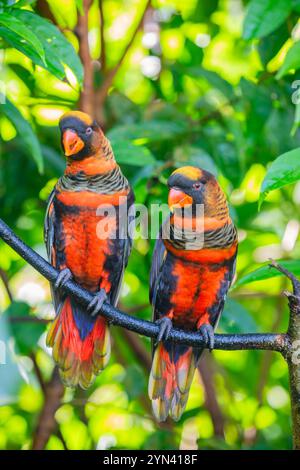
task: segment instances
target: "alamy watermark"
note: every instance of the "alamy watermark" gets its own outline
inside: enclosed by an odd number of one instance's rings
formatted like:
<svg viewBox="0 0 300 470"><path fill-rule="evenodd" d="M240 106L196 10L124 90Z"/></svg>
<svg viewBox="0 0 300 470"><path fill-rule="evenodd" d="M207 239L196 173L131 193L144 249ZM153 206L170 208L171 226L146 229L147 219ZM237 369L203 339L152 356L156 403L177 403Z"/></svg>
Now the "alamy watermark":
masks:
<svg viewBox="0 0 300 470"><path fill-rule="evenodd" d="M300 80L294 80L291 86L293 90L295 90L292 94L292 95L291 99L293 104L296 105L300 104Z"/></svg>
<svg viewBox="0 0 300 470"><path fill-rule="evenodd" d="M166 239L180 240L185 242L187 249L191 244L191 250L197 241L197 249L201 248L204 244L204 204L189 205L182 207L175 207L170 214L170 207L166 204L151 204L150 209L146 206L142 204L134 204L128 210L127 203L127 197L121 196L118 201L118 205L106 204L99 205L96 211L96 215L99 219L96 228L96 234L99 239L124 239L129 238L156 239L159 233L161 238Z"/></svg>

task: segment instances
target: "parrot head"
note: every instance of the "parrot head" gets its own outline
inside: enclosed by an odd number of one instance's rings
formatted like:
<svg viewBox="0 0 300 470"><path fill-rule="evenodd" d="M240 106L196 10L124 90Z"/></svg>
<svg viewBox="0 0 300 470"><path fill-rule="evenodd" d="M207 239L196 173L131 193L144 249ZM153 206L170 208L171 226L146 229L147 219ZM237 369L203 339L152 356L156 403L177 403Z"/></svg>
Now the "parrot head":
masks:
<svg viewBox="0 0 300 470"><path fill-rule="evenodd" d="M98 123L87 114L79 111L73 111L65 113L60 119L59 124L61 134L61 142L64 153L66 157L76 160L81 160L96 154L99 150L104 137L104 135Z"/></svg>
<svg viewBox="0 0 300 470"><path fill-rule="evenodd" d="M168 180L169 194L168 199L168 203L171 210L178 208L183 208L187 206L195 206L199 203L204 205L205 216L218 218L218 215L223 216L228 214L228 209L225 196L214 175L207 171L196 167L188 166L179 168L172 173Z"/></svg>

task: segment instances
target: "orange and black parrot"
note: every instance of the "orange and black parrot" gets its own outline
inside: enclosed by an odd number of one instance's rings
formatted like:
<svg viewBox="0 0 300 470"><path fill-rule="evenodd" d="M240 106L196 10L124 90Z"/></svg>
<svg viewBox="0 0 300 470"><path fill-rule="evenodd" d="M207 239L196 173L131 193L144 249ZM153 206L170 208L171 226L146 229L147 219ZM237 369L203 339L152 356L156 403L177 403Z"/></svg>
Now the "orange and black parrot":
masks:
<svg viewBox="0 0 300 470"><path fill-rule="evenodd" d="M52 287L52 294L56 313L56 317L47 335L47 345L53 348L53 358L59 367L63 381L68 386L79 385L83 388L87 388L96 376L106 365L110 356L110 336L107 323L103 317L98 315L105 300L116 306L124 271L131 249L132 242L128 234L128 220L134 199L133 193L115 160L110 144L98 124L85 113L75 111L64 114L60 120L61 144L67 161L65 173L58 181L50 196L45 221L45 241L50 262L60 271L57 281ZM91 303L86 309L60 289L70 278L95 295ZM106 222L99 228L100 221Z"/></svg>
<svg viewBox="0 0 300 470"><path fill-rule="evenodd" d="M201 333L209 349L214 348L214 332L223 309L227 293L234 276L238 242L236 229L230 217L225 196L214 176L209 172L199 168L187 166L178 169L172 173L168 180L169 192L168 203L171 210L168 220L163 223L155 245L150 276L150 300L153 306L154 319L160 326L158 341L154 346L153 359L148 388L154 414L158 421L163 421L170 415L175 420L180 419L186 405L191 384L202 350L168 341L168 336L172 327ZM197 211L197 207L202 207L205 212Z"/></svg>

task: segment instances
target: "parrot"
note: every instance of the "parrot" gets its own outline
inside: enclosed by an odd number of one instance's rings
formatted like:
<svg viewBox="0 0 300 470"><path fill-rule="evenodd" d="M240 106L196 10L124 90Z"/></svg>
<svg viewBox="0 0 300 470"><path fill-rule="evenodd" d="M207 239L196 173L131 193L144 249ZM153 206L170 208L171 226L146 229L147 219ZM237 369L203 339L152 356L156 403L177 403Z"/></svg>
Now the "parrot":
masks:
<svg viewBox="0 0 300 470"><path fill-rule="evenodd" d="M129 233L130 215L134 202L133 190L117 164L110 144L97 122L88 115L80 111L69 111L60 118L61 145L66 158L66 168L49 197L44 226L44 237L49 261L59 272L56 282L51 285L51 290L56 316L47 334L46 343L52 350L53 358L59 368L62 380L65 385L71 387L79 386L84 389L88 388L96 377L106 366L110 357L110 336L108 324L104 317L100 315L103 303L107 301L114 306L117 304L124 272L132 247L132 238ZM63 286L71 279L94 295L89 305L85 307L63 292ZM100 221L104 226L99 228Z"/></svg>
<svg viewBox="0 0 300 470"><path fill-rule="evenodd" d="M204 340L205 347L212 351L214 347L214 332L222 312L228 291L234 277L238 245L237 230L230 217L226 198L214 175L203 169L191 166L185 166L175 170L168 179L169 194L168 195L169 215L160 228L154 247L150 276L150 300L153 310L153 320L160 326L156 342L152 344L152 365L148 385L148 392L155 418L160 422L166 420L169 415L174 421L178 421L185 409L193 376L204 348L197 348L171 342L168 338L173 327L193 332L198 332ZM197 206L203 209L202 213L197 212Z"/></svg>

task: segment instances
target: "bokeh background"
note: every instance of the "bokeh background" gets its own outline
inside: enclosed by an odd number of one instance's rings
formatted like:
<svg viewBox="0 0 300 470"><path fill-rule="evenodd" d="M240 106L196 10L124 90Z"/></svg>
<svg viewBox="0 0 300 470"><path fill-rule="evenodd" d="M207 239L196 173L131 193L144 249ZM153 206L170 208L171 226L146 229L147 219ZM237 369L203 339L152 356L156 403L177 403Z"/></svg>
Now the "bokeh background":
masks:
<svg viewBox="0 0 300 470"><path fill-rule="evenodd" d="M216 174L228 197L233 218L239 230L240 245L237 268L237 281L231 291L218 331L228 333L285 331L288 321L288 308L280 293L288 286L285 279L265 267L269 258L284 260L298 274L300 182L285 186L300 174L287 168L289 159L276 169L278 178L285 177L281 188L270 192L259 209L261 186L271 162L282 154L299 146L300 107L297 103L297 70L300 66L299 0L151 0L78 0L1 1L0 5L0 125L1 145L0 168L0 216L32 247L44 256L43 225L47 196L66 165L59 144L58 119L65 110L80 108L95 114L112 143L116 157L134 188L137 202L147 204L165 202L167 197L166 180L173 168L188 164L198 165ZM0 448L7 449L246 449L290 449L292 445L287 367L280 354L258 351L236 352L217 351L205 354L194 379L186 411L179 423L157 424L153 419L147 394L147 383L150 360L150 340L114 327L111 363L88 391L63 389L45 342L45 331L53 313L48 282L0 241L0 325L1 356L0 375ZM151 319L151 310L148 304L148 281L153 241L137 238L125 277L120 303L122 309L140 318Z"/></svg>

